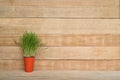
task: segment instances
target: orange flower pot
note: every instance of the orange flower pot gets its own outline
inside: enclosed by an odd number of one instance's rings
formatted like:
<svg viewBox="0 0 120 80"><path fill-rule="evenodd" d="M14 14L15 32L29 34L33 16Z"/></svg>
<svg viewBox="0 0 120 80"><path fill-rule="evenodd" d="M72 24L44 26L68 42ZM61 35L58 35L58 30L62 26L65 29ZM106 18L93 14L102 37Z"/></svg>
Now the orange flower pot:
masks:
<svg viewBox="0 0 120 80"><path fill-rule="evenodd" d="M33 57L24 57L24 60L25 72L32 72L34 67L34 62L35 58Z"/></svg>

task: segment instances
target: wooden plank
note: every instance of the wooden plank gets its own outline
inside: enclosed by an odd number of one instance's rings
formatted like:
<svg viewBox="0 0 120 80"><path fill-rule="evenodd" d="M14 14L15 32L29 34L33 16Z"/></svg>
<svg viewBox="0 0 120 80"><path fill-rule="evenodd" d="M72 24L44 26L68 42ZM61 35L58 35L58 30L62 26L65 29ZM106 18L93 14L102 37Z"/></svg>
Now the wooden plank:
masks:
<svg viewBox="0 0 120 80"><path fill-rule="evenodd" d="M32 80L101 80L99 79L106 80L120 80L120 71L100 71L102 72L98 71L73 71L75 70L69 71L35 71L31 73L28 73L22 70L17 71L17 70L15 71L4 71L0 72L0 76L1 74L0 79L3 80L27 80L25 79Z"/></svg>
<svg viewBox="0 0 120 80"><path fill-rule="evenodd" d="M90 0L92 1L86 0L50 0L52 1L46 0L0 0L0 6L33 6L48 7L74 7L89 6L113 6L118 5L118 1L120 0Z"/></svg>
<svg viewBox="0 0 120 80"><path fill-rule="evenodd" d="M85 34L77 35L71 34L67 34L65 35L64 33L62 40L63 47L64 46L120 46L120 35L118 34Z"/></svg>
<svg viewBox="0 0 120 80"><path fill-rule="evenodd" d="M116 71L120 70L120 60L36 60L35 62L35 66L34 70L74 70L89 71L93 70L96 71ZM8 60L10 61L6 60L0 60L0 65L1 63L0 67L0 71L6 71L11 70L9 71L14 70L24 70L23 61L24 60Z"/></svg>
<svg viewBox="0 0 120 80"><path fill-rule="evenodd" d="M120 46L120 34L42 34L37 36L39 36L39 37L46 46L52 47L55 46L53 47L60 46L110 46L108 47L112 46L110 47L116 46ZM15 35L17 36L11 35L7 35L5 36L1 36L0 39L0 46L18 46L15 42L15 40L18 44L21 36L17 35L19 36Z"/></svg>
<svg viewBox="0 0 120 80"><path fill-rule="evenodd" d="M33 17L31 18L37 17L42 18L40 17L47 18L119 18L119 7L88 7L72 8L48 8L32 7L22 7L24 6L18 7L8 7L4 6L6 7L0 7L0 16L1 18L6 17Z"/></svg>
<svg viewBox="0 0 120 80"><path fill-rule="evenodd" d="M38 37L40 38L40 40L42 40L42 42L45 46L64 46L62 45L62 35L55 35L55 34L42 34L42 35L38 35ZM16 42L19 43L20 39L21 36L15 36L13 35L13 36L12 35L11 36L8 35L8 36L4 36L3 37L1 36L1 39L0 39L0 46L19 46L18 44L16 44ZM17 41L15 42L15 41Z"/></svg>
<svg viewBox="0 0 120 80"><path fill-rule="evenodd" d="M13 19L9 18L0 18L0 36L11 35L21 35L23 32L28 31L32 31L37 33L38 34L120 34L120 20L118 19L48 19L32 18L11 18Z"/></svg>
<svg viewBox="0 0 120 80"><path fill-rule="evenodd" d="M57 17L70 18L68 17L77 18L119 18L119 0L88 0L50 0L52 1L46 0L15 0L13 1L9 0L3 1L5 0L0 0L0 17Z"/></svg>
<svg viewBox="0 0 120 80"><path fill-rule="evenodd" d="M120 47L48 47L48 49L43 48L39 48L37 52L36 59L99 59L97 60L102 59L120 59ZM6 47L2 46L4 47L0 47L0 59L22 59L22 52L20 48L18 47Z"/></svg>

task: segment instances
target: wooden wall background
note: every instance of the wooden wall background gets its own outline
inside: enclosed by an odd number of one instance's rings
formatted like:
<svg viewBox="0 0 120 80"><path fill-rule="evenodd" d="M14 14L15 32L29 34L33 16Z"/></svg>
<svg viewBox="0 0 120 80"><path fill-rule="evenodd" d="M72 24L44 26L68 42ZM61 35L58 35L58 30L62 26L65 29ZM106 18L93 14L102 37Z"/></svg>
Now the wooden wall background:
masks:
<svg viewBox="0 0 120 80"><path fill-rule="evenodd" d="M39 37L42 38L43 42L47 45L48 49L46 50L45 51L44 46L42 50L39 48L37 52L35 67L35 70L110 70L108 71L115 70L120 70L120 0L0 0L0 69L1 71L8 70L22 70L23 68L22 53L19 47L19 46L14 43L14 40L19 41L19 37L26 31L32 31L38 34Z"/></svg>

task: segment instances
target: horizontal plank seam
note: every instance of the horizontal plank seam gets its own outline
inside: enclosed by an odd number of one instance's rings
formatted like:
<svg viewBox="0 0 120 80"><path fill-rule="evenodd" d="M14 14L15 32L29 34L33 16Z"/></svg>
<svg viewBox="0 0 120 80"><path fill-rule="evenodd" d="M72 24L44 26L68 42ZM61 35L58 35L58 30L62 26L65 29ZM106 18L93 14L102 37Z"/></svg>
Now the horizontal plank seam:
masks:
<svg viewBox="0 0 120 80"><path fill-rule="evenodd" d="M120 60L120 59L34 59L37 61L38 60L39 60L43 61L41 60L46 61L96 61L94 60L99 61L105 61L116 60ZM22 59L0 59L1 60L24 60Z"/></svg>
<svg viewBox="0 0 120 80"><path fill-rule="evenodd" d="M48 19L120 19L119 17L117 18L95 18L93 17L94 18L90 17L92 18L88 17L84 18L86 17L83 18L79 17L0 17L1 18L35 18Z"/></svg>
<svg viewBox="0 0 120 80"><path fill-rule="evenodd" d="M83 46L75 45L71 46L71 45L66 46L63 45L59 46L43 46L42 48L57 47L120 47L120 45L85 45ZM0 47L18 47L20 46L14 45L0 45ZM39 47L40 47L40 46L39 45Z"/></svg>
<svg viewBox="0 0 120 80"><path fill-rule="evenodd" d="M41 47L41 48L47 48L47 47L49 48L50 47L50 48L53 48L56 47L57 48L57 47L61 47L61 48L71 48L72 47L73 48L74 47L75 48L75 47L78 47L79 48L80 47L80 48L82 47L82 48L92 48L92 47L101 48L101 47L111 48L112 47L113 48L113 47L119 48L120 46L43 46L43 47ZM22 48L18 46L8 46L9 47L13 48L13 47ZM7 47L7 46L0 46L0 47ZM39 47L40 48L40 47Z"/></svg>
<svg viewBox="0 0 120 80"><path fill-rule="evenodd" d="M70 34L66 33L49 33L51 34L45 33L40 33L42 34L38 34L37 33L38 37L42 37L38 35L53 35L51 36L50 37L54 36L52 37L57 36L63 37L61 36L64 35L86 35L84 36L92 35L96 36L96 35L100 36L98 35L104 35L102 36L107 35L119 35L120 37L120 33L73 33L75 34L68 33ZM15 34L17 35L11 35L9 36L5 35L7 36L1 35L0 36L1 38L6 37L6 38L19 37L19 39L22 35L23 34L19 35ZM11 27L13 26L8 26ZM3 25L2 27L4 27ZM119 20L119 19L118 18L118 20ZM14 40L14 39L13 38L13 40Z"/></svg>

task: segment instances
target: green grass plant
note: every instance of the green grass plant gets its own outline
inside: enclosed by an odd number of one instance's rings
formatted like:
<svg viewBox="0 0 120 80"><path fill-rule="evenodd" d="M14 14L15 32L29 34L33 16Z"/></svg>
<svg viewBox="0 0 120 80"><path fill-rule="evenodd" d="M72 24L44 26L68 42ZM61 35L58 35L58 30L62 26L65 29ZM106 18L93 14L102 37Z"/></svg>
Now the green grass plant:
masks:
<svg viewBox="0 0 120 80"><path fill-rule="evenodd" d="M35 33L31 32L25 32L21 38L20 39L20 45L21 47L23 52L23 56L26 57L34 57L36 53L36 51L39 46L40 43L41 45L41 41Z"/></svg>

